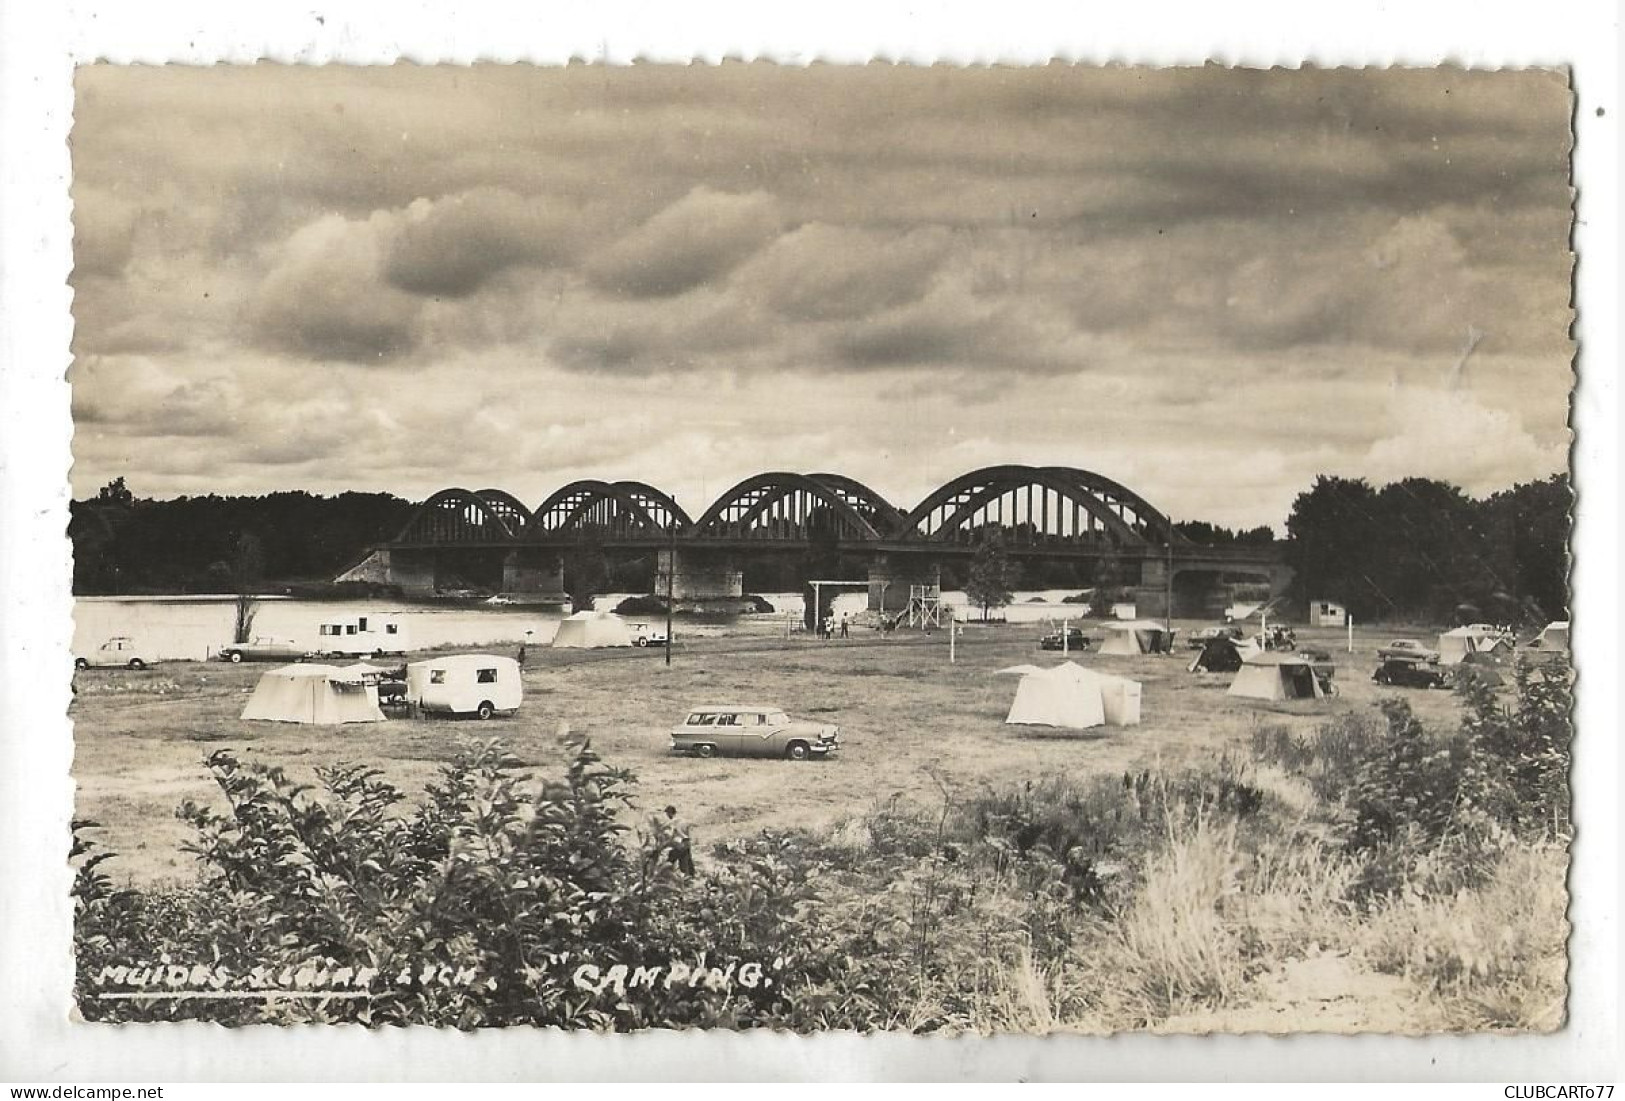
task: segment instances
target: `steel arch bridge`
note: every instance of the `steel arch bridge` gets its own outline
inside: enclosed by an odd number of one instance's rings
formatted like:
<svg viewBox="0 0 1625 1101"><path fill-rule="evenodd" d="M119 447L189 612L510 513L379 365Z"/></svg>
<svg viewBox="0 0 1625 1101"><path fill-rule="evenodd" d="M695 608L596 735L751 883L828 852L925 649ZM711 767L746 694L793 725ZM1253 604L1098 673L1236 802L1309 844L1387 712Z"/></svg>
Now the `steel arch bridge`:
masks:
<svg viewBox="0 0 1625 1101"><path fill-rule="evenodd" d="M836 550L849 570L864 562L880 604L939 573L940 565L972 555L986 532L999 532L1010 555L1033 561L1113 563L1149 607L1163 599L1189 607L1236 580L1266 578L1275 593L1290 577L1273 545L1198 546L1180 536L1167 516L1122 483L1080 467L1003 464L966 472L932 491L906 511L863 483L835 473L766 472L743 480L726 490L695 519L666 492L642 482L582 479L561 487L531 509L502 489L444 489L425 501L393 540L380 544L340 580L379 581L415 590L459 589L559 593L573 552L595 543L624 566L653 570L681 598L686 594L740 596L743 571L753 564L771 572L816 543Z"/></svg>
<svg viewBox="0 0 1625 1101"><path fill-rule="evenodd" d="M524 526L524 538L531 541L543 541L559 535L589 533L617 538L666 537L673 529L684 530L692 525L690 517L669 495L645 483L630 481L581 480L562 487L537 506Z"/></svg>
<svg viewBox="0 0 1625 1101"><path fill-rule="evenodd" d="M1184 543L1166 516L1121 483L1084 469L1056 466L1038 467L1006 464L972 471L945 483L907 513L864 483L833 473L768 472L747 478L728 489L695 520L667 493L640 481L577 480L557 490L531 511L504 490L447 488L427 500L392 542L398 545L436 546L564 543L588 536L630 542L677 540L721 544L803 543L822 536L844 544L904 544L946 547L974 543L984 529L1004 529L1012 546L1145 548Z"/></svg>

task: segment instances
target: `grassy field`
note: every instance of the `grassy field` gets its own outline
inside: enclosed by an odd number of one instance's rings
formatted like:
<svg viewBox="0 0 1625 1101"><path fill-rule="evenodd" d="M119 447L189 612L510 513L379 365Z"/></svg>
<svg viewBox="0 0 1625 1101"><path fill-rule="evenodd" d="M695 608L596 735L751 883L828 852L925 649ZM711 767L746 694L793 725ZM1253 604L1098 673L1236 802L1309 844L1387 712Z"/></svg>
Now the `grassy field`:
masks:
<svg viewBox="0 0 1625 1101"><path fill-rule="evenodd" d="M1357 630L1351 655L1341 631L1300 630L1300 643L1333 651L1340 696L1323 702L1273 705L1227 698L1230 675L1188 674L1189 651L1171 657L1074 655L1073 660L1143 682L1143 723L1138 727L1043 733L1002 723L1017 683L994 672L1013 663L1055 663L1061 655L1039 653L1036 626L967 625L951 665L946 635L897 634L885 639L865 630L845 642L780 637L764 623L760 631L679 640L670 668L657 651L532 651L525 674L526 701L515 717L486 722L394 719L382 724L325 727L243 722L238 717L264 666L176 663L143 672L91 670L77 673L74 707L76 815L100 822L99 842L118 855L103 868L118 881L140 884L190 877L193 863L182 847L190 832L173 814L185 798L224 805L201 764L208 752L225 747L311 780L318 766L339 762L374 764L399 788L414 793L469 742L499 737L527 764L547 772L565 760L561 729L587 733L609 763L635 770L641 807L678 806L702 846L776 826L825 826L864 812L897 795L923 803L1058 773L1076 777L1199 763L1246 745L1256 727L1268 722L1306 733L1335 713L1368 708L1383 694L1403 694L1426 722L1454 723L1457 708L1449 693L1379 687L1369 680L1376 647L1395 635L1429 638L1424 632ZM666 732L690 706L710 702L776 703L796 717L839 723L844 749L829 761L701 760L670 757Z"/></svg>

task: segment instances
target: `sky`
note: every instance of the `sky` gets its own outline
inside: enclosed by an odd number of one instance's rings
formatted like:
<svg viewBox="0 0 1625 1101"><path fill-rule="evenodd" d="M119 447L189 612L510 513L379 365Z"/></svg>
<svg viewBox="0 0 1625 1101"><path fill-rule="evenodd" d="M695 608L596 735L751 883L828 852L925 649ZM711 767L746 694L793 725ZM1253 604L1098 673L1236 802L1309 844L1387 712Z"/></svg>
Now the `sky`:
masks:
<svg viewBox="0 0 1625 1101"><path fill-rule="evenodd" d="M833 471L860 479L906 510L953 476L997 462L1084 467L1123 482L1175 519L1278 528L1316 475L1442 478L1479 495L1567 469L1571 383L1569 86L1555 71L785 67L740 63L713 67L88 67L78 71L73 133L75 496L123 475L139 497L364 489L419 499L448 486L504 488L532 505L575 478L640 479L670 492L695 516L736 481L765 470Z"/></svg>

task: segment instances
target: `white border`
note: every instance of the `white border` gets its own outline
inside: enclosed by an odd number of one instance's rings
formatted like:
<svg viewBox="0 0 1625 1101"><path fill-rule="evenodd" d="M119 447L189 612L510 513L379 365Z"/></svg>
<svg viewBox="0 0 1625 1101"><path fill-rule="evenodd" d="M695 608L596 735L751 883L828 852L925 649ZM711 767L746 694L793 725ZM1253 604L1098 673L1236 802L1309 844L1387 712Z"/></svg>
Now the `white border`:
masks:
<svg viewBox="0 0 1625 1101"><path fill-rule="evenodd" d="M0 1081L732 1079L1438 1080L1575 1081L1612 1079L1618 1073L1618 622L1618 195L1618 26L1612 3L1560 0L1503 7L1483 3L1139 2L1102 9L1058 3L823 3L780 12L772 3L435 4L414 0L291 5L207 3L54 4L0 2L0 490ZM1359 64L1571 65L1577 88L1581 382L1574 404L1581 499L1575 628L1582 669L1577 787L1582 835L1576 850L1572 1025L1553 1037L1118 1039L1114 1041L702 1034L613 1037L515 1032L469 1036L420 1030L366 1034L357 1029L223 1030L210 1026L96 1028L68 1023L69 955L64 854L71 793L64 713L68 698L67 393L70 81L73 63L99 58L143 62L266 59L307 63L506 60L672 60L771 57L785 62L893 60L1028 63L1059 59L1118 63Z"/></svg>

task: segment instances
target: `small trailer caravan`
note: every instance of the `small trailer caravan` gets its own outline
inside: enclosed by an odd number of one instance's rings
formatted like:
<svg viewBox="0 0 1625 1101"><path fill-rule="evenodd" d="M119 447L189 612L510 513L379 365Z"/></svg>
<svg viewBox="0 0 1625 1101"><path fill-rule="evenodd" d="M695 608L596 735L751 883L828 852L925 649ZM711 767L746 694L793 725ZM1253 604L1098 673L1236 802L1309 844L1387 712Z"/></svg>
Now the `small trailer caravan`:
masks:
<svg viewBox="0 0 1625 1101"><path fill-rule="evenodd" d="M510 713L517 710L522 702L523 690L518 663L512 658L482 654L447 655L410 664L407 668L407 702L419 711L446 714L471 714L485 720L498 713Z"/></svg>
<svg viewBox="0 0 1625 1101"><path fill-rule="evenodd" d="M396 614L363 613L354 615L336 616L320 623L314 653L320 656L328 655L354 657L392 655L403 656L410 648L404 618Z"/></svg>

